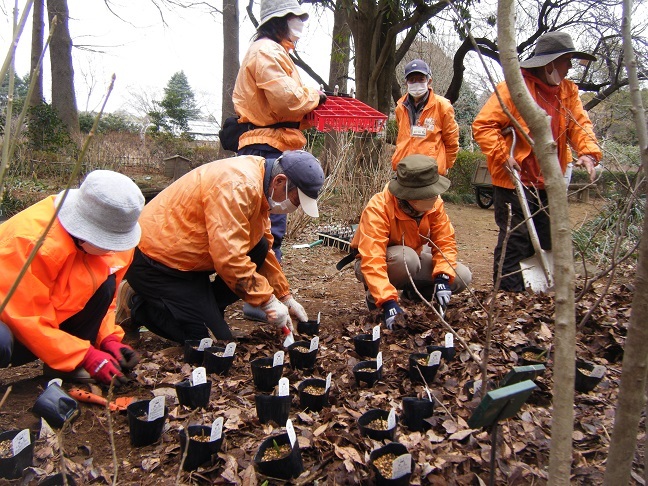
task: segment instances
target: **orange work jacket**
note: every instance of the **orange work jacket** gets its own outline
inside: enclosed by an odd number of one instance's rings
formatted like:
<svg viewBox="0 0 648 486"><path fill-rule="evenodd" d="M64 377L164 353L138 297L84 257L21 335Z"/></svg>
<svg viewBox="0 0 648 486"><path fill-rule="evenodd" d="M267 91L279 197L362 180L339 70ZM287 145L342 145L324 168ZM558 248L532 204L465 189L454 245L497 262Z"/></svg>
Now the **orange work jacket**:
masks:
<svg viewBox="0 0 648 486"><path fill-rule="evenodd" d="M57 219L48 234L0 318L10 329L17 340L28 348L34 355L53 368L63 371L72 371L80 365L91 345L99 346L106 337L114 334L121 340L124 334L120 326L115 324L115 298L103 320L95 344L74 336L58 328L64 321L81 311L100 286L111 274L115 274L117 287L121 281L133 257L133 249L100 256L87 254L76 246L73 240ZM0 301L4 300L40 236L55 212L54 196L50 196L21 212L0 225L0 266L2 270L0 281Z"/></svg>
<svg viewBox="0 0 648 486"><path fill-rule="evenodd" d="M390 282L388 277L386 255L387 247L404 244L413 249L420 255L424 245L428 244L428 238L440 249L432 248L433 262L433 277L441 273L449 275L454 282L457 252L454 229L445 211L443 200L439 197L434 207L423 215L420 223L403 212L398 206L397 199L386 187L382 192L375 194L368 203L363 211L358 228L351 243L351 248L357 248L361 262L361 270L368 288L379 307L388 300L398 300L397 290Z"/></svg>
<svg viewBox="0 0 648 486"><path fill-rule="evenodd" d="M265 159L255 156L241 156L216 161L200 166L182 177L165 189L146 205L139 219L142 231L139 248L145 255L171 268L183 271L215 271L235 294L255 307L266 303L274 293L279 299L289 294L289 286L274 253L270 250L259 273L247 253L265 236L272 246L273 239L270 229L269 206L263 190L265 171Z"/></svg>
<svg viewBox="0 0 648 486"><path fill-rule="evenodd" d="M572 159L572 152L570 146L576 151L578 156L591 155L597 162L601 159L602 153L597 143L590 118L584 109L576 86L572 81L565 79L561 82L559 92L560 112L558 146L558 157L563 173ZM514 186L505 167L512 141L512 135L505 136L500 132L512 124L502 109L496 95L492 94L472 124L474 138L486 156L493 185L510 189ZM514 105L506 83L502 82L496 87L506 107L522 127L526 134L530 134L529 128ZM518 134L513 156L519 164L531 154L532 148L522 136ZM542 82L533 77L525 77L526 84L533 98L538 99L536 84ZM544 180L541 176L539 183L544 188Z"/></svg>
<svg viewBox="0 0 648 486"><path fill-rule="evenodd" d="M422 133L420 135L414 134L408 109L404 104L408 97L408 93L398 101L395 112L398 130L396 149L392 158L392 166L395 171L398 164L405 157L412 154L421 154L432 157L437 161L439 174L446 175L449 169L454 165L459 148L459 128L455 119L453 108L448 99L435 94L431 88L427 102L415 124Z"/></svg>
<svg viewBox="0 0 648 486"><path fill-rule="evenodd" d="M240 122L249 122L257 126L266 126L282 122L302 122L301 129L309 128L309 124L302 121L305 115L314 110L319 105L319 93L317 89L304 86L294 63L287 53L295 46L290 40L280 44L265 37L252 43L243 60L236 81L232 97L236 113L240 116ZM239 149L252 144L267 144L281 151L302 149L307 141L300 129L284 128L261 128L246 132L239 139Z"/></svg>

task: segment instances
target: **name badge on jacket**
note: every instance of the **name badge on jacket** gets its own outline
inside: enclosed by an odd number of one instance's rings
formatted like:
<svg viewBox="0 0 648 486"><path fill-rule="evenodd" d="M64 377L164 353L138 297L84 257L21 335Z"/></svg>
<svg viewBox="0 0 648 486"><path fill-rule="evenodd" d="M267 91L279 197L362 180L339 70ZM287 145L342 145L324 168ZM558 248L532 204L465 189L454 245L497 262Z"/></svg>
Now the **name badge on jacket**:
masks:
<svg viewBox="0 0 648 486"><path fill-rule="evenodd" d="M426 136L427 131L426 127L420 126L412 126L411 135L412 137L423 138Z"/></svg>

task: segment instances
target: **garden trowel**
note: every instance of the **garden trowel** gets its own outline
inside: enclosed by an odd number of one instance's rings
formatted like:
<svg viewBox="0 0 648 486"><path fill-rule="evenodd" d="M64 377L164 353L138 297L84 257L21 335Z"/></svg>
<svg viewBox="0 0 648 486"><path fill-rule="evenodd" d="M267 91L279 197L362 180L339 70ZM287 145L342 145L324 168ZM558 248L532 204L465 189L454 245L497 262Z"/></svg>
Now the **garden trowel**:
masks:
<svg viewBox="0 0 648 486"><path fill-rule="evenodd" d="M80 402L91 403L104 406L108 405L111 411L125 411L128 405L129 405L136 399L133 397L118 397L110 402L105 398L101 396L79 388L74 387L69 390L68 394Z"/></svg>

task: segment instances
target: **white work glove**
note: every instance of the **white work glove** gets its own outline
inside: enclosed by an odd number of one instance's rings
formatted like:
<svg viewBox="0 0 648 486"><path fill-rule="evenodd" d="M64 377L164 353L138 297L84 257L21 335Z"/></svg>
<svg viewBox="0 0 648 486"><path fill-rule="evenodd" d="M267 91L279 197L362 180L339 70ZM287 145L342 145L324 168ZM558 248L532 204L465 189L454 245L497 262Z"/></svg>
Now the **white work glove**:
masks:
<svg viewBox="0 0 648 486"><path fill-rule="evenodd" d="M260 307L266 314L268 322L281 330L285 328L292 332L293 328L291 320L289 316L289 310L287 306L281 302L273 295L268 301Z"/></svg>
<svg viewBox="0 0 648 486"><path fill-rule="evenodd" d="M295 318L299 322L308 322L308 316L303 306L299 303L289 294L289 295L283 298L282 302L288 307L290 315Z"/></svg>

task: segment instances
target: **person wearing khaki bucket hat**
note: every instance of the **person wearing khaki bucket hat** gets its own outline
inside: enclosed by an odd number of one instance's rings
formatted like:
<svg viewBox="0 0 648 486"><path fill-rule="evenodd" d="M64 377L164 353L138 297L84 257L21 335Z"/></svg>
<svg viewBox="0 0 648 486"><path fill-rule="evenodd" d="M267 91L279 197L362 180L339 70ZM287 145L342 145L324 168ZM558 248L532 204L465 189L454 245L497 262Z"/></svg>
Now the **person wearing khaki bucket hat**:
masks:
<svg viewBox="0 0 648 486"><path fill-rule="evenodd" d="M136 351L122 342L124 331L115 322L116 291L126 272L141 234L138 218L144 205L144 198L138 186L127 176L107 170L99 170L89 173L79 188L48 197L12 217L0 226L0 265L4 271L0 282L0 302L4 301L40 237L54 220L45 238L0 316L0 366L19 365L41 358L45 376L62 378L66 381L112 383L119 384L127 381L124 372L134 367L140 359Z"/></svg>
<svg viewBox="0 0 648 486"><path fill-rule="evenodd" d="M418 299L410 284L408 270L417 289L426 300L435 300L443 309L447 306L453 293L461 292L471 283L472 275L468 268L457 261L457 250L454 229L445 211L443 201L440 196L450 188L450 180L439 175L437 163L433 158L415 153L404 158L397 165L396 174L383 191L373 196L362 212L358 229L351 243L351 248L357 252L355 268L356 276L366 289L366 301L370 311L381 307L387 328L392 328L397 315L402 314L398 291L403 290L402 297L412 300Z"/></svg>
<svg viewBox="0 0 648 486"><path fill-rule="evenodd" d="M503 131L512 126L511 120L501 105L497 96L493 93L473 122L473 135L487 159L488 167L492 179L495 221L499 228L498 242L494 251L493 282L497 281L500 260L504 259L499 289L521 293L525 288L519 262L535 254L525 223L521 205L514 187L511 171L517 171L527 194L533 220L542 249L551 250L550 222L543 174L531 147L524 138L518 134L516 145L512 147L513 137L503 135ZM582 104L577 86L566 77L574 59L579 59L589 62L597 60L593 55L576 50L569 34L564 32L548 32L538 39L532 56L520 63L524 80L531 95L540 107L550 116L552 133L556 142L559 161L564 174L572 160L572 150L576 152L575 166L586 168L593 183L596 176L595 168L602 156L590 119ZM503 81L496 88L506 107L527 134L531 132L515 107L507 85ZM502 247L509 232L505 255ZM512 221L508 221L509 205L512 211ZM508 227L516 229L510 233Z"/></svg>

